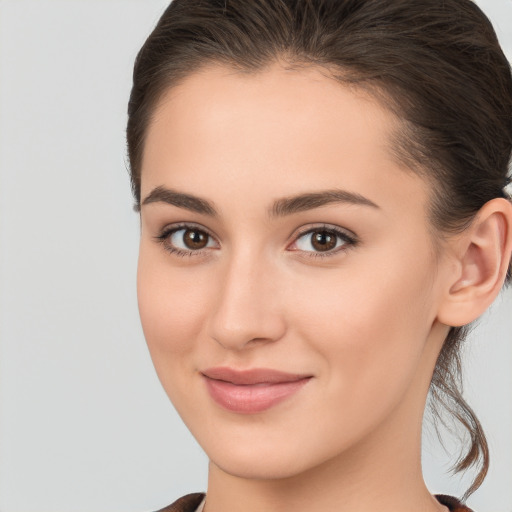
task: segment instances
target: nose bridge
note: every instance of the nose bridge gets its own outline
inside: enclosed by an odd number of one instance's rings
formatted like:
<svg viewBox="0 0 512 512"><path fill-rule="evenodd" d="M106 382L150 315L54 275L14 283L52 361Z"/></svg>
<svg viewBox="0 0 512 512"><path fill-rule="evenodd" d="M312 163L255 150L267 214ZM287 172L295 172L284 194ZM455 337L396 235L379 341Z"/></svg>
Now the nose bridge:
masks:
<svg viewBox="0 0 512 512"><path fill-rule="evenodd" d="M282 336L284 329L284 320L280 313L275 275L271 262L261 254L257 254L247 246L233 252L223 263L223 267L218 277L219 281L218 294L216 306L213 310L210 326L210 336L227 349L238 350L243 349L248 343L258 341L262 342L275 341Z"/></svg>

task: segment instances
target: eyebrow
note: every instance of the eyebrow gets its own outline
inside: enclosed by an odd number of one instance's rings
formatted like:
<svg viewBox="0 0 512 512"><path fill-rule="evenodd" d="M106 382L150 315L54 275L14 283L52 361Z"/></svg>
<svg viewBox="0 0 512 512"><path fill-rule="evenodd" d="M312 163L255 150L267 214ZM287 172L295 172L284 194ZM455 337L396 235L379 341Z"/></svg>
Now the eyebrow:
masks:
<svg viewBox="0 0 512 512"><path fill-rule="evenodd" d="M366 206L379 209L378 205L362 195L343 190L335 189L311 193L307 193L295 196L287 197L276 200L271 209L271 216L280 217L324 206L335 203L350 204Z"/></svg>
<svg viewBox="0 0 512 512"><path fill-rule="evenodd" d="M302 194L278 199L274 202L269 211L269 217L281 217L309 210L336 203L359 205L380 209L378 205L369 199L359 194L337 189ZM197 213L213 217L217 217L218 213L213 204L208 200L184 193L179 192L162 186L158 186L143 200L142 205L158 202L162 202Z"/></svg>
<svg viewBox="0 0 512 512"><path fill-rule="evenodd" d="M218 215L212 203L204 199L191 195L175 191L162 186L158 186L150 192L150 194L143 200L142 205L158 202L162 202L192 211L198 213L214 217Z"/></svg>

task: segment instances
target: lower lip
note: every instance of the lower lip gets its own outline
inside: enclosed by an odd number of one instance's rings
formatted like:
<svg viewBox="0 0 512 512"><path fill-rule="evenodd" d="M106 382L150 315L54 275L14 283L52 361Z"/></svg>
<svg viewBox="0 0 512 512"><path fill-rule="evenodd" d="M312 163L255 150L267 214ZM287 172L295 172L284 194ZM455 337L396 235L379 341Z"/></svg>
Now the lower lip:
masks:
<svg viewBox="0 0 512 512"><path fill-rule="evenodd" d="M296 393L308 382L310 377L290 382L270 383L266 383L247 385L238 385L228 382L207 378L205 379L207 388L211 396L215 402L224 408L230 411L243 414L252 414L264 411L284 401Z"/></svg>

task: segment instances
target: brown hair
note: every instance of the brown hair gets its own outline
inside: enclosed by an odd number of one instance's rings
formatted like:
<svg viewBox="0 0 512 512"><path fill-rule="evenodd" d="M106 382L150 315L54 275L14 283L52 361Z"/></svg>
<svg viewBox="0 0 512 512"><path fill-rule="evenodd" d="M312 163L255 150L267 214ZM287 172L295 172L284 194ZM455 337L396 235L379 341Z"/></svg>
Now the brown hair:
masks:
<svg viewBox="0 0 512 512"><path fill-rule="evenodd" d="M279 59L291 66L314 65L328 69L341 83L351 83L369 90L399 117L402 127L393 145L397 155L407 167L430 180L433 191L430 207L432 223L438 234L458 232L466 228L483 205L495 197L508 197L505 188L510 181L509 169L512 147L512 78L509 64L500 47L491 24L479 8L469 0L173 0L136 57L128 113L127 137L132 187L137 209L140 205L140 177L145 135L156 105L164 92L206 64L220 63L244 72L257 72ZM458 472L477 464L478 472L465 497L480 486L488 470L489 460L488 446L480 422L462 395L460 350L468 327L451 328L437 361L430 388L434 417L442 420L441 410L447 410L468 431L470 443L453 468ZM507 283L512 279L509 268Z"/></svg>

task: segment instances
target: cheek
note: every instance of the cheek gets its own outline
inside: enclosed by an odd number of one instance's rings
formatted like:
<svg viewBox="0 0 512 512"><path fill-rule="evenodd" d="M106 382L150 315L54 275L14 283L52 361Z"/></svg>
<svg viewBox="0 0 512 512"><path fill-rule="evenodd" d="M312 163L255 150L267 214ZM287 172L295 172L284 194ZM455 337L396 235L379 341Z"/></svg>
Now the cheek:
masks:
<svg viewBox="0 0 512 512"><path fill-rule="evenodd" d="M430 275L432 262L427 257L417 266L423 270L418 272L416 263L411 266L408 254L399 259L395 253L390 264L382 272L374 261L372 267L363 261L337 270L333 269L309 282L304 280L300 284L301 290L295 293L295 311L294 316L297 320L297 337L306 339L323 357L332 389L345 390L340 396L354 404L366 403L376 397L382 397L382 406L399 398L413 378L420 362L433 320L430 310L432 302Z"/></svg>
<svg viewBox="0 0 512 512"><path fill-rule="evenodd" d="M197 276L186 270L174 269L169 265L161 264L158 259L163 256L153 257L151 251L145 249L141 243L138 267L137 280L137 291L140 316L145 337L156 369L159 374L163 366L180 364L180 357L193 351L203 325L208 293L204 283Z"/></svg>

